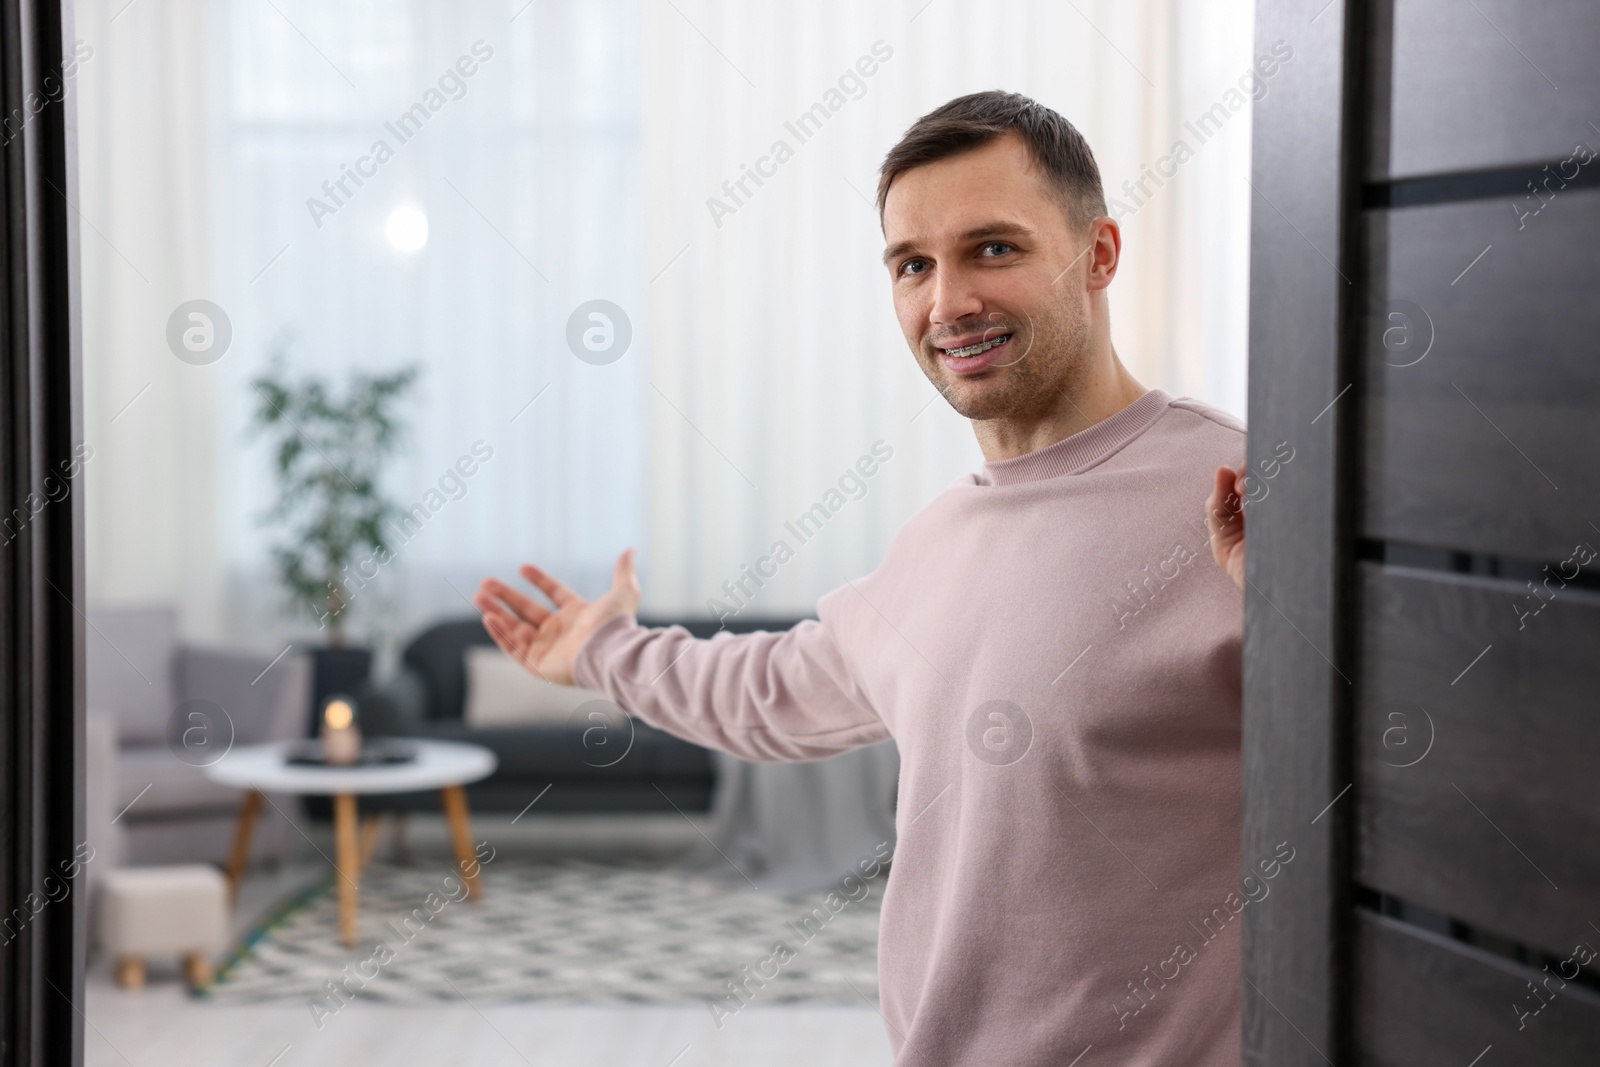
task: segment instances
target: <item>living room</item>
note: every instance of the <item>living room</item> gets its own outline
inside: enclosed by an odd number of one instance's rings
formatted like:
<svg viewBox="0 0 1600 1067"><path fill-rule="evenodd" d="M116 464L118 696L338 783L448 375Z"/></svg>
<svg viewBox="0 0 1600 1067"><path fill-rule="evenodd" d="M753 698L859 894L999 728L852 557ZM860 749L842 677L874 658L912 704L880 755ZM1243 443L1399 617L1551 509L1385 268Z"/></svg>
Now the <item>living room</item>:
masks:
<svg viewBox="0 0 1600 1067"><path fill-rule="evenodd" d="M816 624L819 598L873 572L902 525L987 458L972 430L910 354L882 259L889 233L875 195L885 154L920 116L960 95L1003 86L1067 115L1093 146L1121 243L1116 353L1143 385L1244 416L1251 202L1249 112L1291 62L1253 39L1253 5L945 0L792 6L712 0L419 0L389 8L270 0L79 0L65 97L75 105L82 286L83 521L88 889L84 1061L91 1064L889 1064L901 1042L879 986L880 909L895 860L897 808L902 760L890 739L795 763L737 757L658 727L607 689L548 680L500 646L478 599L494 577L550 608L611 589L631 547L641 627L679 627L699 643ZM1220 106L1233 118L1200 141L1183 124ZM1101 621L1114 625L1124 576L1108 574Z"/></svg>

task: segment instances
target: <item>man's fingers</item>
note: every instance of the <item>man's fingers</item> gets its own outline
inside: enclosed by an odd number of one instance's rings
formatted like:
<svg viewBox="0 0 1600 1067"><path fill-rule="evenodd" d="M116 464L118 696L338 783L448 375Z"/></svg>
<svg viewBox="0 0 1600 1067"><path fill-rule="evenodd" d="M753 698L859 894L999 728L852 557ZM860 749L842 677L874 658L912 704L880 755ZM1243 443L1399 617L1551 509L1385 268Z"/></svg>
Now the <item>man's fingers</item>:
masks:
<svg viewBox="0 0 1600 1067"><path fill-rule="evenodd" d="M1208 518L1213 525L1226 520L1232 510L1229 502L1233 481L1233 470L1222 466L1215 472L1212 491L1206 503Z"/></svg>
<svg viewBox="0 0 1600 1067"><path fill-rule="evenodd" d="M614 566L613 581L613 587L622 590L631 590L637 586L637 579L635 571L634 559L635 551L631 547L624 550L619 556Z"/></svg>
<svg viewBox="0 0 1600 1067"><path fill-rule="evenodd" d="M1246 465L1242 464L1236 469L1223 468L1227 472L1223 477L1227 484L1227 497L1230 511L1237 513L1242 512L1247 488L1247 478L1244 473Z"/></svg>
<svg viewBox="0 0 1600 1067"><path fill-rule="evenodd" d="M486 630L501 647L516 659L521 660L538 639L542 626L509 611L501 601L485 589L481 589L473 596L473 603L481 612ZM552 618L551 613L539 607L545 619Z"/></svg>
<svg viewBox="0 0 1600 1067"><path fill-rule="evenodd" d="M474 605L480 610L486 630L498 641L503 640L514 643L526 643L537 630L537 626L515 616L507 611L499 601L486 592L480 590L473 598Z"/></svg>
<svg viewBox="0 0 1600 1067"><path fill-rule="evenodd" d="M1224 466L1215 471L1213 491L1207 503L1207 520L1213 543L1238 536L1242 532L1240 523L1243 501L1243 497L1238 491L1238 484L1242 476L1243 465L1237 470Z"/></svg>
<svg viewBox="0 0 1600 1067"><path fill-rule="evenodd" d="M1245 465L1238 468L1220 467L1215 471L1213 489L1206 505L1208 529L1214 560L1239 587L1243 589L1244 529L1243 514L1244 498L1242 494Z"/></svg>
<svg viewBox="0 0 1600 1067"><path fill-rule="evenodd" d="M531 597L494 578L485 578L480 588L480 595L486 595L502 603L516 616L535 626L540 625L551 614L549 610Z"/></svg>
<svg viewBox="0 0 1600 1067"><path fill-rule="evenodd" d="M502 617L486 613L482 618L486 630L496 645L514 661L523 662L526 656L528 645L520 638L525 635L517 634L518 626L506 622Z"/></svg>
<svg viewBox="0 0 1600 1067"><path fill-rule="evenodd" d="M531 564L524 563L519 569L520 573L532 584L545 593L558 608L564 607L569 603L582 600L572 590L543 570Z"/></svg>
<svg viewBox="0 0 1600 1067"><path fill-rule="evenodd" d="M486 630L497 645L506 653L514 658L520 658L521 653L510 632L508 624L500 617L493 613L483 612L482 619Z"/></svg>

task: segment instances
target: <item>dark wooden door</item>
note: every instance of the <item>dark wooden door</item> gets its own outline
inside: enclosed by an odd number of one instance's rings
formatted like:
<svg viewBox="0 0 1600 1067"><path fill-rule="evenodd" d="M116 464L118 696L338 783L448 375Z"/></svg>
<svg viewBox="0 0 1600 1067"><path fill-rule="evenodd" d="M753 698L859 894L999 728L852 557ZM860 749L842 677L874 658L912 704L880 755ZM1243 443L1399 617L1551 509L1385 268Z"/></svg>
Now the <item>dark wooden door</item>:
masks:
<svg viewBox="0 0 1600 1067"><path fill-rule="evenodd" d="M1248 512L1245 666L1245 873L1285 841L1297 851L1271 896L1245 911L1245 1062L1266 1065L1593 1065L1600 1060L1600 5L1591 0L1261 0L1257 52L1283 40L1296 52L1255 108L1251 309L1250 461L1267 465L1282 441L1296 454Z"/></svg>

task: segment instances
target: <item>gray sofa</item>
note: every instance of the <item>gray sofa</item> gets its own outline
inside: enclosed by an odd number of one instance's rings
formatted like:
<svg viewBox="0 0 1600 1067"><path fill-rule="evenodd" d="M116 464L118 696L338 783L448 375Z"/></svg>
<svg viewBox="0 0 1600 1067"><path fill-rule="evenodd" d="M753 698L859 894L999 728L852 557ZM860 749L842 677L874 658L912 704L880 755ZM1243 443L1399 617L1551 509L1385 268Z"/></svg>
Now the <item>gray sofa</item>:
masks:
<svg viewBox="0 0 1600 1067"><path fill-rule="evenodd" d="M108 795L115 823L103 830L114 855L127 865L226 861L240 799L238 791L210 783L200 765L219 757L230 739L233 746L299 737L309 712L310 666L306 657L291 652L274 662L271 655L195 646L177 640L175 613L166 607L91 611L86 629L87 707L101 745L115 752L114 782L91 784ZM283 858L295 832L285 816L296 811L294 798L272 796L255 827L251 860Z"/></svg>

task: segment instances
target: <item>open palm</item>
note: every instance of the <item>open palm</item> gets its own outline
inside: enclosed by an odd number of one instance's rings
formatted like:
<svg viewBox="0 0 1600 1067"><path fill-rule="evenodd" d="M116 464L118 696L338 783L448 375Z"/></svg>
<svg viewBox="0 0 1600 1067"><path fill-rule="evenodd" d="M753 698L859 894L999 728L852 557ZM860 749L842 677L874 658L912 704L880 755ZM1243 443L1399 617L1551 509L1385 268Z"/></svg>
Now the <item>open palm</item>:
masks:
<svg viewBox="0 0 1600 1067"><path fill-rule="evenodd" d="M531 564L523 564L518 572L549 599L555 610L494 577L484 578L472 601L483 614L484 625L496 644L530 671L553 684L575 685L571 667L584 642L603 622L615 616L634 614L641 596L634 568L634 552L630 547L617 558L611 588L594 600L585 600L548 573Z"/></svg>

